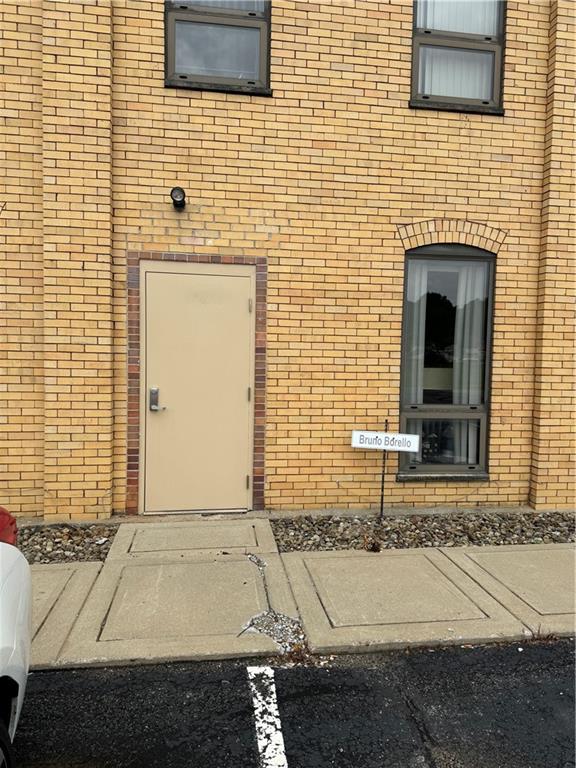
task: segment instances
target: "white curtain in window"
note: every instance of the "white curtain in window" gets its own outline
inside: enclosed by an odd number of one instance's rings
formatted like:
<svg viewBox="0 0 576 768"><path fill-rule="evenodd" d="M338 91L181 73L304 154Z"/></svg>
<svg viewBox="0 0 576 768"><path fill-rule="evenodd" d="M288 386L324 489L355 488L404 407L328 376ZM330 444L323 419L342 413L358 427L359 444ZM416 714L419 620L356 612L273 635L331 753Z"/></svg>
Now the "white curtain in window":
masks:
<svg viewBox="0 0 576 768"><path fill-rule="evenodd" d="M486 274L486 266L483 262L460 267L459 271L455 326L453 366L453 391L455 404L475 405L482 404L484 369Z"/></svg>
<svg viewBox="0 0 576 768"><path fill-rule="evenodd" d="M485 354L486 264L480 263L462 267L459 272L455 326L453 375L453 404L478 405L483 402ZM479 423L475 421L465 422L455 422L454 433L455 451L466 463L477 464L479 460L478 451L478 435Z"/></svg>
<svg viewBox="0 0 576 768"><path fill-rule="evenodd" d="M409 345L405 373L405 396L411 404L423 404L424 368L426 328L426 316L428 281L428 263L412 261L409 267L407 293L408 306L407 323L407 337ZM416 458L411 459L422 463L423 457L423 445L421 439ZM422 421L413 421L418 434L422 435Z"/></svg>
<svg viewBox="0 0 576 768"><path fill-rule="evenodd" d="M207 10L234 10L260 13L264 11L266 3L262 0L195 0L194 5L202 5L207 7Z"/></svg>
<svg viewBox="0 0 576 768"><path fill-rule="evenodd" d="M409 268L407 295L408 306L406 339L409 345L406 362L405 397L412 404L421 404L423 400L425 339L426 333L426 312L428 281L428 263L412 261Z"/></svg>
<svg viewBox="0 0 576 768"><path fill-rule="evenodd" d="M454 443L455 463L474 464L479 464L479 459L478 450L479 422L475 420L467 421L462 420L454 422Z"/></svg>
<svg viewBox="0 0 576 768"><path fill-rule="evenodd" d="M476 35L491 36L497 35L498 29L498 0L420 0L417 4L417 26L421 29L428 29L436 31L457 32Z"/></svg>
<svg viewBox="0 0 576 768"><path fill-rule="evenodd" d="M422 45L420 48L418 93L430 96L440 96L488 101L492 98L493 82L494 56L493 52L465 50L449 47Z"/></svg>

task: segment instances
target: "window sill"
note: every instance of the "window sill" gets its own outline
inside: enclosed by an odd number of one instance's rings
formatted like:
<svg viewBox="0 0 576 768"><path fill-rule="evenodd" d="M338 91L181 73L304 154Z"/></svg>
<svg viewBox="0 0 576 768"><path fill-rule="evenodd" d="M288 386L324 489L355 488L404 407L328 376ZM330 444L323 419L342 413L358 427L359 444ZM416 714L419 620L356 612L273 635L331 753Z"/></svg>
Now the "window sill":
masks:
<svg viewBox="0 0 576 768"><path fill-rule="evenodd" d="M415 109L421 109L447 111L461 113L486 114L496 116L504 116L505 112L502 107L490 106L482 106L473 104L459 103L451 103L428 100L424 101L411 99L409 102L409 107Z"/></svg>
<svg viewBox="0 0 576 768"><path fill-rule="evenodd" d="M165 82L165 88L172 88L223 93L232 93L240 95L255 96L273 96L273 91L268 88L254 88L246 86L222 85L211 85L204 83L199 83L191 81L180 81L176 82L168 79Z"/></svg>
<svg viewBox="0 0 576 768"><path fill-rule="evenodd" d="M484 472L472 473L423 473L415 473L398 472L396 475L396 482L436 482L440 481L461 482L484 482L489 481L489 474Z"/></svg>

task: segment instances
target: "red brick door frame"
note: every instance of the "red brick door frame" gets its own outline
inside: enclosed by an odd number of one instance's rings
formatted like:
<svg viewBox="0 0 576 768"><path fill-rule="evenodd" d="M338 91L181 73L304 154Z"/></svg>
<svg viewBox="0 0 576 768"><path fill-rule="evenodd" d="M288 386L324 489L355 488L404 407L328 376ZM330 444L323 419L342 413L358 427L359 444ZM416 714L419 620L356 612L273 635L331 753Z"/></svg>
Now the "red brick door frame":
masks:
<svg viewBox="0 0 576 768"><path fill-rule="evenodd" d="M155 261L188 263L245 265L254 266L256 275L255 330L254 433L252 488L254 510L264 510L265 399L266 367L266 312L267 266L266 259L262 257L225 257L199 254L137 251L127 252L128 327L128 409L127 432L127 479L126 512L130 514L138 514L139 507L140 445L140 261Z"/></svg>

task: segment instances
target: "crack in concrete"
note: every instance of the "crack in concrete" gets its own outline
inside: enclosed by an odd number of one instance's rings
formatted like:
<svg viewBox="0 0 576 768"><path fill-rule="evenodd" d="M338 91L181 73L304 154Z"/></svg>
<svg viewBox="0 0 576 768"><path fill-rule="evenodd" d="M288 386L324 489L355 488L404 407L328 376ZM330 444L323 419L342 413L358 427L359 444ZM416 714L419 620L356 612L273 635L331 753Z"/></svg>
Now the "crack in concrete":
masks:
<svg viewBox="0 0 576 768"><path fill-rule="evenodd" d="M279 612L272 608L264 571L268 565L264 559L253 553L247 553L247 559L257 567L261 577L263 586L265 592L268 609L259 613L252 617L239 633L238 637L247 631L252 630L270 637L279 647L283 653L289 653L296 650L307 647L307 639L300 620Z"/></svg>

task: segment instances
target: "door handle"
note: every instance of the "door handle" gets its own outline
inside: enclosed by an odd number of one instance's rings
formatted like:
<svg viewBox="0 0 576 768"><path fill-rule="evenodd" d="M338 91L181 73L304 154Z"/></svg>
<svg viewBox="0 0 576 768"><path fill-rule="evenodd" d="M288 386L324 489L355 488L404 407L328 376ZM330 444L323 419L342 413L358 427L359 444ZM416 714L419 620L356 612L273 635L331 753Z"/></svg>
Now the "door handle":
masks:
<svg viewBox="0 0 576 768"><path fill-rule="evenodd" d="M159 387L151 387L149 391L149 410L156 412L166 410L166 406L159 406Z"/></svg>

